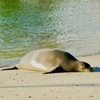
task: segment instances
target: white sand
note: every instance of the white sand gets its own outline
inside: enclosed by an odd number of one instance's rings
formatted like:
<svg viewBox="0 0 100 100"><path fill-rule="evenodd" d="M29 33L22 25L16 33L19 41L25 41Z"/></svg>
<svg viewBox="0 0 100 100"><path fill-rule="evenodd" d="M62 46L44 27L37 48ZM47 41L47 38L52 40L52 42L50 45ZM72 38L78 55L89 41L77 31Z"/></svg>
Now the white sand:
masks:
<svg viewBox="0 0 100 100"><path fill-rule="evenodd" d="M20 70L4 71L0 71L0 100L99 100L100 98L100 68L99 70L100 64L100 55L92 55L94 56L80 57L79 59L87 62L91 64L92 67L99 67L93 69L97 72L93 72L89 73L90 72L82 73L64 73L48 74L44 74L37 72L26 71Z"/></svg>

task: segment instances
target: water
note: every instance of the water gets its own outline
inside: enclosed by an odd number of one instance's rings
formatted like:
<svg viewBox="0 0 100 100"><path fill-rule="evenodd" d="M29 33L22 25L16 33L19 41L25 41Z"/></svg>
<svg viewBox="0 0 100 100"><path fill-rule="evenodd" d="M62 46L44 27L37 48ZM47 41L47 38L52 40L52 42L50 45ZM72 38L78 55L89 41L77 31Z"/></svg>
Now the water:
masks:
<svg viewBox="0 0 100 100"><path fill-rule="evenodd" d="M8 65L12 65L18 63L19 61L22 57L24 55L29 51L43 48L57 48L65 50L69 52L75 56L81 56L93 54L98 54L100 51L100 44L99 46L100 40L100 11L100 1L98 0L0 0L0 66L2 67Z"/></svg>

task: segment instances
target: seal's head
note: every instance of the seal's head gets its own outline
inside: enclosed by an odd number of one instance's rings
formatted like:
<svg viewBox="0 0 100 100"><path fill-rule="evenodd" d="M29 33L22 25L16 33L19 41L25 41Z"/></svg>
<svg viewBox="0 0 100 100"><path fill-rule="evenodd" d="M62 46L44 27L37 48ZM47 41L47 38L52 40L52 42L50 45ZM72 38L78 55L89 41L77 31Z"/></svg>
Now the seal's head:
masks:
<svg viewBox="0 0 100 100"><path fill-rule="evenodd" d="M94 69L90 66L91 65L85 62L79 61L77 61L76 66L77 66L76 71L81 72L92 72L93 70Z"/></svg>

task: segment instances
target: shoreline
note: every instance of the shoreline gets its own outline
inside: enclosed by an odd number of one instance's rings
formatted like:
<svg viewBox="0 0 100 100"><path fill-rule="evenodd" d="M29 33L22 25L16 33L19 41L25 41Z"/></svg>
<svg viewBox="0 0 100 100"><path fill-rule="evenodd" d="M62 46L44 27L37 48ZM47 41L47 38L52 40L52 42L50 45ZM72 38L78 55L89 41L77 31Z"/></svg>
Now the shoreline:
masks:
<svg viewBox="0 0 100 100"><path fill-rule="evenodd" d="M82 57L78 57L79 60L85 61L89 63L93 68L98 67L98 70L94 72L77 72L63 73L45 74L40 73L42 72L37 72L20 70L2 71L0 71L0 90L1 88L0 95L0 100L8 100L8 98L11 100L23 100L21 99L28 100L57 100L55 99L60 100L96 100L100 98L100 89L99 91L100 85L100 64L100 54L96 55L94 55Z"/></svg>

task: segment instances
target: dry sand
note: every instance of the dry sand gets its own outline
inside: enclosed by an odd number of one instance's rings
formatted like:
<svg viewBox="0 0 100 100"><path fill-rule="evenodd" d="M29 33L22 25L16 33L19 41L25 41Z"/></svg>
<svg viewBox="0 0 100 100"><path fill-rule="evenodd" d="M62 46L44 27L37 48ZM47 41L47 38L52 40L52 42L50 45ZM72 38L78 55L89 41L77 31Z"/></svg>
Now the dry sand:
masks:
<svg viewBox="0 0 100 100"><path fill-rule="evenodd" d="M63 73L47 74L43 74L39 72L35 72L19 70L5 71L0 71L0 100L99 100L100 98L100 60L100 55L91 55L93 56L81 57L79 59L87 62L91 64L92 68L93 66L95 72L88 73L90 72L83 73Z"/></svg>

